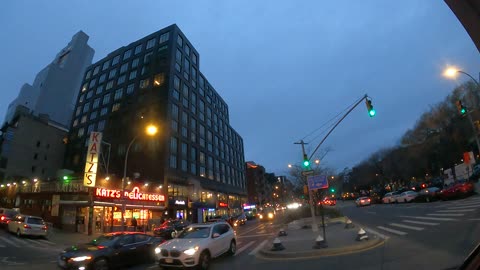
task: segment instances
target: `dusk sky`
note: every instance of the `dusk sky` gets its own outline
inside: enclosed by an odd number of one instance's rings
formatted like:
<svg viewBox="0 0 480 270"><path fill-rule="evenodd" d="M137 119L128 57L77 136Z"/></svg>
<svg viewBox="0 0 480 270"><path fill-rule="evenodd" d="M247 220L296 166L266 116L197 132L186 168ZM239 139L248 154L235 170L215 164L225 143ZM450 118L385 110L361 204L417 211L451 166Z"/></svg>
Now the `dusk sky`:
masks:
<svg viewBox="0 0 480 270"><path fill-rule="evenodd" d="M455 65L477 77L480 70L479 53L463 27L445 3L440 0L421 0L385 1L381 0L337 1L146 1L7 1L0 8L0 25L2 61L0 68L1 93L0 106L0 120L4 119L8 104L16 97L23 83L32 83L36 74L54 59L59 50L65 46L76 32L82 30L90 37L89 44L95 51L94 61L101 59L110 52L176 22L200 54L200 69L229 106L231 124L244 139L245 160L261 164L269 171L285 175L289 163L301 163L301 147L293 144L337 114L366 93L372 97L377 116L370 118L363 103L332 133L323 146L331 148L322 163L339 170L353 166L378 149L396 144L404 132L413 126L420 115L448 95L453 88L469 78L459 77L457 81L443 78L441 72L447 65ZM317 134L306 139L310 152L321 139Z"/></svg>

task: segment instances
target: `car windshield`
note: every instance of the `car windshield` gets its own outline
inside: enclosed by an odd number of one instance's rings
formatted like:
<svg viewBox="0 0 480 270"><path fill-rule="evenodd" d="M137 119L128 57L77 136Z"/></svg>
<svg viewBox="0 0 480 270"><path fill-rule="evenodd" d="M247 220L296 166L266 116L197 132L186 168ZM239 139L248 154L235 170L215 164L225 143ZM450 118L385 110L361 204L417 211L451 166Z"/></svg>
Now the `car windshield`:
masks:
<svg viewBox="0 0 480 270"><path fill-rule="evenodd" d="M210 234L210 227L206 226L205 227L201 226L191 226L193 227L188 227L179 234L177 238L185 239L196 238L208 238Z"/></svg>
<svg viewBox="0 0 480 270"><path fill-rule="evenodd" d="M103 235L91 241L90 243L97 246L105 246L112 247L119 238L119 236L115 235Z"/></svg>
<svg viewBox="0 0 480 270"><path fill-rule="evenodd" d="M29 217L27 220L28 225L29 224L42 225L44 224L44 222L41 218Z"/></svg>

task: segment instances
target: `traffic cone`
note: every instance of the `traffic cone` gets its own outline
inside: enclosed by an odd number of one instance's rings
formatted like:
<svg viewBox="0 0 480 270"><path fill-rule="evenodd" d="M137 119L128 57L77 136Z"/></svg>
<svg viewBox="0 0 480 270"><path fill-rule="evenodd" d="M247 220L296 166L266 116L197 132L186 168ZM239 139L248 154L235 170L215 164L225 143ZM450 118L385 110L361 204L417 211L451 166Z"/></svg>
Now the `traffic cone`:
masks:
<svg viewBox="0 0 480 270"><path fill-rule="evenodd" d="M279 238L275 238L273 242L273 246L271 250L273 251L277 251L284 250L285 248L281 242Z"/></svg>
<svg viewBox="0 0 480 270"><path fill-rule="evenodd" d="M287 236L288 235L285 229L283 228L282 227L279 231L278 236Z"/></svg>
<svg viewBox="0 0 480 270"><path fill-rule="evenodd" d="M322 236L320 235L316 238L315 243L316 244L312 247L315 249L319 249L328 247L327 243L326 242Z"/></svg>
<svg viewBox="0 0 480 270"><path fill-rule="evenodd" d="M346 220L345 225L345 229L355 228L353 227L355 227L352 221L347 217Z"/></svg>
<svg viewBox="0 0 480 270"><path fill-rule="evenodd" d="M362 228L361 227L359 231L358 231L356 240L358 241L367 240L369 239L368 235L367 235L365 230Z"/></svg>

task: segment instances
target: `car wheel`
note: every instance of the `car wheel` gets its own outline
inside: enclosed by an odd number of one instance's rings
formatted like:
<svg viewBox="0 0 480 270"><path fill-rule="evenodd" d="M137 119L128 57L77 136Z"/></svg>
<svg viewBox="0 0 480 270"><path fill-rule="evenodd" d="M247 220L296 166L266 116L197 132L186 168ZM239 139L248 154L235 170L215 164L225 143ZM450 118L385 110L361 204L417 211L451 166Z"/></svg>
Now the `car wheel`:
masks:
<svg viewBox="0 0 480 270"><path fill-rule="evenodd" d="M16 234L17 237L21 237L22 236L21 233L20 229L17 229Z"/></svg>
<svg viewBox="0 0 480 270"><path fill-rule="evenodd" d="M107 270L109 269L108 262L106 259L102 258L101 258L94 261L93 266L93 270Z"/></svg>
<svg viewBox="0 0 480 270"><path fill-rule="evenodd" d="M230 255L234 255L236 252L236 243L233 239L230 244L230 247L228 253Z"/></svg>
<svg viewBox="0 0 480 270"><path fill-rule="evenodd" d="M207 270L209 266L210 262L210 255L208 251L203 251L200 255L198 267L199 270Z"/></svg>

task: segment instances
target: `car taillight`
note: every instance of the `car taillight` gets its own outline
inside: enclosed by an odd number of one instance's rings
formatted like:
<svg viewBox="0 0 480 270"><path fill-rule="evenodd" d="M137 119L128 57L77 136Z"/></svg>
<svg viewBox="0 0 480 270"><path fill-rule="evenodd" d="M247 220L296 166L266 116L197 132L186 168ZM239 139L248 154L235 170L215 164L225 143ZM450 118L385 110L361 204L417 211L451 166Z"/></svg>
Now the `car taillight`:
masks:
<svg viewBox="0 0 480 270"><path fill-rule="evenodd" d="M42 228L43 230L47 230L47 226L43 226Z"/></svg>
<svg viewBox="0 0 480 270"><path fill-rule="evenodd" d="M370 202L372 200L369 199L366 201Z"/></svg>
<svg viewBox="0 0 480 270"><path fill-rule="evenodd" d="M5 216L1 216L0 220L3 220L1 221L5 220Z"/></svg>
<svg viewBox="0 0 480 270"><path fill-rule="evenodd" d="M31 227L29 225L25 224L22 226L27 229L30 229Z"/></svg>

